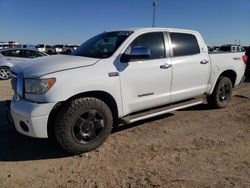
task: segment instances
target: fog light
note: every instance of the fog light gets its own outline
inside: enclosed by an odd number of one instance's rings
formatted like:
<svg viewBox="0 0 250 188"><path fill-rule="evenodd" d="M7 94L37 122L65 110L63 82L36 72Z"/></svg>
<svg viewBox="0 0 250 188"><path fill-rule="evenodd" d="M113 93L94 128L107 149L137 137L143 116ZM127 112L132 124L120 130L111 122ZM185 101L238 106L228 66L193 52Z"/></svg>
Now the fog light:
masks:
<svg viewBox="0 0 250 188"><path fill-rule="evenodd" d="M29 129L27 125L22 121L19 122L21 123L19 123L21 128L22 128L23 131L28 132L29 132Z"/></svg>

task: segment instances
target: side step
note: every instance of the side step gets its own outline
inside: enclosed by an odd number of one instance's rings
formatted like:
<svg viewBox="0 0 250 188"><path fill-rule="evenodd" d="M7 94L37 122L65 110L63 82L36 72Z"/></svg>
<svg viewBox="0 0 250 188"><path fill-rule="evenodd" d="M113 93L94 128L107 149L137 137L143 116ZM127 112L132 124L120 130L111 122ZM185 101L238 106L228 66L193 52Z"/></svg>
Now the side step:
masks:
<svg viewBox="0 0 250 188"><path fill-rule="evenodd" d="M126 116L122 118L121 119L123 123L127 124L146 119L154 117L165 114L170 112L197 105L203 103L201 99L193 99L186 101L169 105L158 108L152 109L134 114Z"/></svg>

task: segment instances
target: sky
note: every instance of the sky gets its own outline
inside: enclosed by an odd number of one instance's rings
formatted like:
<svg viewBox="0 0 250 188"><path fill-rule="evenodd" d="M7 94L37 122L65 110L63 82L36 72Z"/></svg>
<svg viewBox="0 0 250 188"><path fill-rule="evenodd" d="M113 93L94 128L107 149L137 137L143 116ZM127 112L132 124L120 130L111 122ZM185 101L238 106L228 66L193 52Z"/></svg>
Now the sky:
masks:
<svg viewBox="0 0 250 188"><path fill-rule="evenodd" d="M0 41L8 41L13 40L22 43L26 43L35 44L39 43L54 44L64 44L68 43L75 44L81 44L89 38L104 31L108 31L123 28L148 27L152 27L153 14L152 7L152 0L0 0ZM190 29L199 31L208 45L218 45L239 42L243 45L250 45L250 0L157 0L155 23L156 27L165 27Z"/></svg>

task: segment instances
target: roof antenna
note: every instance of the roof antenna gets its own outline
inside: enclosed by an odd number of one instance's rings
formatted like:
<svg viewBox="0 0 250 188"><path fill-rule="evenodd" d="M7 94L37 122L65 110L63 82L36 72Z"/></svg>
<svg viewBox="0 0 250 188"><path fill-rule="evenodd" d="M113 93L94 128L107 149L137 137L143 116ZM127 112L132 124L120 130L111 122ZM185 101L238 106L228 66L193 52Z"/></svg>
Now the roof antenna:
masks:
<svg viewBox="0 0 250 188"><path fill-rule="evenodd" d="M156 5L157 5L156 0L153 0L153 5L152 3L153 7L153 20L152 27L155 27L155 19Z"/></svg>

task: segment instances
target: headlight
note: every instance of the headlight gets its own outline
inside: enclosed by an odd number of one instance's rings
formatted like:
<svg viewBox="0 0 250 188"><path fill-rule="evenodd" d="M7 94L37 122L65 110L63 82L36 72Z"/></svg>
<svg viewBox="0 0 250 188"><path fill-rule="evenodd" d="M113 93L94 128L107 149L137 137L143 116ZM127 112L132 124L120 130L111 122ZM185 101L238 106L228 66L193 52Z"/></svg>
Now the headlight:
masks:
<svg viewBox="0 0 250 188"><path fill-rule="evenodd" d="M48 79L25 79L25 84L24 82L25 89L25 93L34 94L42 94L46 92L53 86L56 81L56 79L54 78L50 78Z"/></svg>

